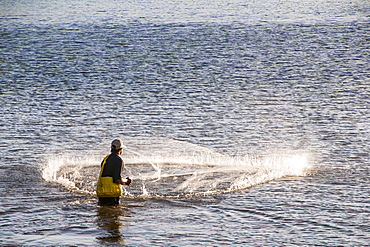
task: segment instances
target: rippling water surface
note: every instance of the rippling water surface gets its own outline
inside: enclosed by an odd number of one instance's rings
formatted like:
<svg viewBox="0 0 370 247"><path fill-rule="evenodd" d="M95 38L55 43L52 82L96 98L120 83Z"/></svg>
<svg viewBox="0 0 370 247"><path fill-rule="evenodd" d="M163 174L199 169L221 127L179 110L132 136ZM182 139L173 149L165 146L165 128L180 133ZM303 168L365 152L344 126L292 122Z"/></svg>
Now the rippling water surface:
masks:
<svg viewBox="0 0 370 247"><path fill-rule="evenodd" d="M0 128L0 196L0 245L77 245L81 246L134 245L154 246L227 245L273 246L292 245L368 245L370 241L369 159L370 126L369 1L274 1L68 1L14 1L0 0L0 99L1 103ZM127 148L123 155L126 165L124 173L134 178L133 187L127 187L119 207L98 207L94 192L101 160L109 151L110 140L122 137Z"/></svg>

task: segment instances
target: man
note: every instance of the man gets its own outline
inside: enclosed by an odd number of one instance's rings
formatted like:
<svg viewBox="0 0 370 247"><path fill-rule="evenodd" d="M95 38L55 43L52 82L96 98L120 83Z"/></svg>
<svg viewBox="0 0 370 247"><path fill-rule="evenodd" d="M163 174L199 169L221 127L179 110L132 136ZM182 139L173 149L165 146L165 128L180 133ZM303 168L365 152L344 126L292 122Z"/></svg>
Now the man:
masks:
<svg viewBox="0 0 370 247"><path fill-rule="evenodd" d="M98 183L97 193L99 201L99 205L105 205L109 206L114 205L119 205L119 196L122 193L120 185L124 185L131 186L131 179L127 177L126 179L121 179L121 171L124 166L124 162L120 156L125 148L121 139L114 139L111 144L111 154L105 157L101 164L101 170ZM103 188L107 183L107 187L114 188L118 193L118 197L116 192L113 197L109 197L110 194L106 195L102 194L101 190L101 184L103 183ZM101 182L102 180L109 181L103 178L111 177L110 182ZM100 190L98 189L100 185Z"/></svg>

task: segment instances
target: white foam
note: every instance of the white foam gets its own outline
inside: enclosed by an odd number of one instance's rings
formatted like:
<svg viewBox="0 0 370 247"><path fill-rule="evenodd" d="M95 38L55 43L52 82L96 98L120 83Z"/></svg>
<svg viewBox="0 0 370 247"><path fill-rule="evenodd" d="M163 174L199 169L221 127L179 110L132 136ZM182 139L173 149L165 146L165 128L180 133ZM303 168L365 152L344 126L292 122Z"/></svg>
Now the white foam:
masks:
<svg viewBox="0 0 370 247"><path fill-rule="evenodd" d="M127 164L127 168L134 183L132 187L128 187L124 194L129 197L172 197L197 196L241 190L287 176L305 176L311 168L310 153L303 151L286 152L278 154L273 154L261 157L249 155L232 157L213 152L207 149L183 142L175 142L176 146L168 139L162 142L171 147L164 152L163 147L156 142L156 146L151 148L149 139L144 149L137 148L132 152L122 155ZM95 188L100 168L100 162L104 155L90 155L82 157L62 155L50 157L45 163L42 175L45 181L56 183L71 191L80 193L95 194Z"/></svg>
<svg viewBox="0 0 370 247"><path fill-rule="evenodd" d="M173 191L183 191L189 193L193 193L202 188L210 188L206 192L208 193L227 192L244 189L263 183L288 176L305 176L311 165L308 163L308 154L304 153L296 154L282 154L278 155L276 154L260 158L242 157L230 157L222 161L225 163L217 163L215 167L208 169L202 169L192 174L192 176L176 187ZM227 182L229 186L218 188L218 185ZM223 174L212 179L212 174Z"/></svg>
<svg viewBox="0 0 370 247"><path fill-rule="evenodd" d="M89 157L74 157L70 155L63 155L59 156L55 155L49 157L46 161L42 170L42 177L45 181L59 184L65 188L71 191L86 194L93 194L94 192L76 186L76 182L72 180L83 179L80 173L81 168L91 165L95 166L97 161L96 159ZM66 175L70 175L67 177Z"/></svg>

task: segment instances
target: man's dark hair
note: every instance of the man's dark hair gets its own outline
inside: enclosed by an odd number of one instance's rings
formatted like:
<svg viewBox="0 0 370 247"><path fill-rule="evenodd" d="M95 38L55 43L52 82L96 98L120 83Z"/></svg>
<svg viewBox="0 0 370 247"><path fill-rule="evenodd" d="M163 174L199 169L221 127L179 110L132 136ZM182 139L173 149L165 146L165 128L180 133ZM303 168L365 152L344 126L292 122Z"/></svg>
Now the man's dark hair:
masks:
<svg viewBox="0 0 370 247"><path fill-rule="evenodd" d="M117 149L111 148L111 153L115 153L116 154L121 150L123 149L121 148L122 149Z"/></svg>

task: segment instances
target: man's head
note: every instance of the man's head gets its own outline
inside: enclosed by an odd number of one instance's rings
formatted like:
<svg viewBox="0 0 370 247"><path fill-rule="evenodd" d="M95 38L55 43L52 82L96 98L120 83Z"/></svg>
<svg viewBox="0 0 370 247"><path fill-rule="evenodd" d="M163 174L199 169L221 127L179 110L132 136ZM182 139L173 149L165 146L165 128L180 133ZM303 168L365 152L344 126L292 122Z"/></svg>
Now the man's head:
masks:
<svg viewBox="0 0 370 247"><path fill-rule="evenodd" d="M116 139L112 141L111 146L111 151L112 153L121 154L123 149L126 148L123 144L123 141L119 139Z"/></svg>

